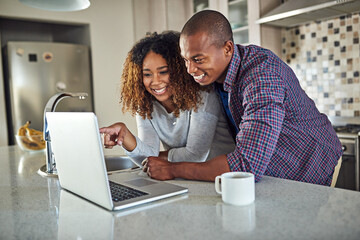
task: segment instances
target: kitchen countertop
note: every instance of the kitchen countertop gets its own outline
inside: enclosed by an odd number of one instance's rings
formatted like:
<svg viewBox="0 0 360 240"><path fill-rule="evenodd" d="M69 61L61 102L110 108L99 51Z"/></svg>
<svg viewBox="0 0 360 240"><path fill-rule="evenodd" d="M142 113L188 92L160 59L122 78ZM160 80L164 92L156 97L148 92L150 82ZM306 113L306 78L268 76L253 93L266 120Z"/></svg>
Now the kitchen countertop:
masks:
<svg viewBox="0 0 360 240"><path fill-rule="evenodd" d="M214 191L214 183L197 181L177 180L169 181L175 184L188 187L190 191L185 195L174 197L122 211L112 212L106 210L61 189L56 178L43 178L35 172L45 163L45 153L24 153L16 146L0 147L0 239L138 239L142 238L153 239L303 239L360 239L360 192L333 188L269 177L265 177L255 185L256 196L255 203L244 207L235 207L223 203L220 196Z"/></svg>

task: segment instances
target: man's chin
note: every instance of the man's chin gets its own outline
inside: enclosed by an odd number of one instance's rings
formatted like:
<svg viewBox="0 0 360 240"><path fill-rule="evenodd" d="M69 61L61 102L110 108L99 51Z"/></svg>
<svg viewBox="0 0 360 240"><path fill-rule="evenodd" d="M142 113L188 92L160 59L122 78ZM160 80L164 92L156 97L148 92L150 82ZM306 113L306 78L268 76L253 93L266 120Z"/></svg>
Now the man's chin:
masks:
<svg viewBox="0 0 360 240"><path fill-rule="evenodd" d="M213 83L214 82L210 80L212 79L206 78L205 79L197 80L195 80L196 82L202 86L204 86L209 85Z"/></svg>
<svg viewBox="0 0 360 240"><path fill-rule="evenodd" d="M203 86L207 86L211 84L212 83L199 83L199 85Z"/></svg>

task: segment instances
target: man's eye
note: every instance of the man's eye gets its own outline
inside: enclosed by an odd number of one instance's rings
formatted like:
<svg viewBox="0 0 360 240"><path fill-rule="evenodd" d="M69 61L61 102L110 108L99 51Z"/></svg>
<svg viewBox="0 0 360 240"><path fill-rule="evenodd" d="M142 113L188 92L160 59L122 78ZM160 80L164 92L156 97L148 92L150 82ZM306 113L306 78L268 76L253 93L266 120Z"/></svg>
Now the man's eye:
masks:
<svg viewBox="0 0 360 240"><path fill-rule="evenodd" d="M194 62L196 63L200 63L204 60L202 59L194 59Z"/></svg>

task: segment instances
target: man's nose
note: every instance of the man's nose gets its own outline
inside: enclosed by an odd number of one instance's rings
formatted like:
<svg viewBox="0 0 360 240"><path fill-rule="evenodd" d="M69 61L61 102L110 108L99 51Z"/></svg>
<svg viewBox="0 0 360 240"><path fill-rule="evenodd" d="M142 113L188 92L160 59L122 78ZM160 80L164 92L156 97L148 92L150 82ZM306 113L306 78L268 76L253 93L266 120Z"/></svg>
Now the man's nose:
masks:
<svg viewBox="0 0 360 240"><path fill-rule="evenodd" d="M190 62L190 61L186 63L187 67L187 72L190 74L192 74L196 72L197 70L197 68L195 64Z"/></svg>

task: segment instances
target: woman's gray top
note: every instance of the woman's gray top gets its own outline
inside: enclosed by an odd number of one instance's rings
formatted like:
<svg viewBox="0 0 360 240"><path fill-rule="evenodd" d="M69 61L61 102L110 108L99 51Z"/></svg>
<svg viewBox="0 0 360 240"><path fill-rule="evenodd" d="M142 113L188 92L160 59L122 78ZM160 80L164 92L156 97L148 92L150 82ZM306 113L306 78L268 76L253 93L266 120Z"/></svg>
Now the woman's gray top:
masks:
<svg viewBox="0 0 360 240"><path fill-rule="evenodd" d="M173 162L203 162L219 155L230 153L235 149L235 145L229 132L226 120L220 105L219 99L214 91L208 92L203 91L201 94L202 100L196 112L192 110L188 111L181 111L178 119L172 113L168 113L164 107L157 101L154 101L153 106L152 119L144 119L137 115L136 117L138 132L138 137L136 137L137 146L132 152L124 151L137 165L141 166L141 162L146 158L150 156L158 156L160 149L160 140L165 150L169 150L168 155L168 161Z"/></svg>

